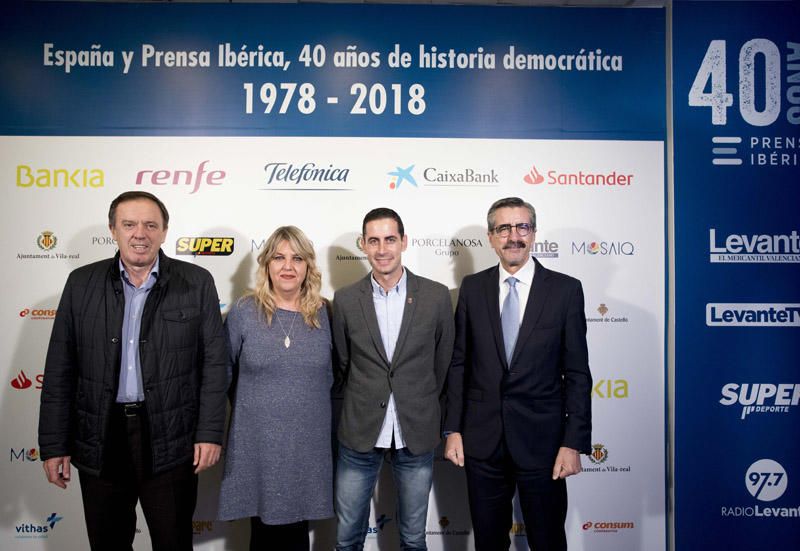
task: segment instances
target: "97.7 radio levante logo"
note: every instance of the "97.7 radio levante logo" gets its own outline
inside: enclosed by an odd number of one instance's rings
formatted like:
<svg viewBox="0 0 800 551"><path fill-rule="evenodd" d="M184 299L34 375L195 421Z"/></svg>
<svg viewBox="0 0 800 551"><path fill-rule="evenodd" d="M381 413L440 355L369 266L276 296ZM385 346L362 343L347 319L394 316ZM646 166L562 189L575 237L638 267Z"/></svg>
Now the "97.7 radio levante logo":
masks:
<svg viewBox="0 0 800 551"><path fill-rule="evenodd" d="M755 38L742 44L738 51L738 88L734 91L738 97L738 110L744 123L753 128L752 132L727 131L722 127L712 138L711 149L713 165L736 166L744 164L754 166L800 166L800 138L797 126L800 122L800 42L786 41L782 46L766 38ZM726 40L711 40L688 94L688 106L710 108L712 126L726 127L729 117L728 109L734 106L734 94L728 88L728 65L727 54L730 47ZM783 128L773 133L762 133L754 129L773 127Z"/></svg>

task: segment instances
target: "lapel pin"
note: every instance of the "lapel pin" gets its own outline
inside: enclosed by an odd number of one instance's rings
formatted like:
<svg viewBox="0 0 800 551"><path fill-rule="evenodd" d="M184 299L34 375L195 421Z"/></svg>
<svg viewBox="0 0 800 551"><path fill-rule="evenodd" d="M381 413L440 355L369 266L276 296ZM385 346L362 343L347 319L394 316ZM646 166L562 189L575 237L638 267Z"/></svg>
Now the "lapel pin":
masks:
<svg viewBox="0 0 800 551"><path fill-rule="evenodd" d="M407 303L409 304L413 304L413 299L412 297L408 297L407 299Z"/></svg>

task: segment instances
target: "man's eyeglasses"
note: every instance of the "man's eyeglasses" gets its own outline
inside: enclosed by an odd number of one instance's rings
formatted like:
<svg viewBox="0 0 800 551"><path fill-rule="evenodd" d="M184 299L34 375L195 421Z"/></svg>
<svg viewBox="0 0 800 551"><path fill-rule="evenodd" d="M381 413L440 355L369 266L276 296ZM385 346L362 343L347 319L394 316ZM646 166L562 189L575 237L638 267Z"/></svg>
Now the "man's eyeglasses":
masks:
<svg viewBox="0 0 800 551"><path fill-rule="evenodd" d="M521 223L514 225L509 224L505 224L499 225L494 227L492 231L497 235L502 237L506 237L510 235L512 231L512 229L516 229L517 234L520 236L525 236L532 232L533 228L531 224L527 223Z"/></svg>

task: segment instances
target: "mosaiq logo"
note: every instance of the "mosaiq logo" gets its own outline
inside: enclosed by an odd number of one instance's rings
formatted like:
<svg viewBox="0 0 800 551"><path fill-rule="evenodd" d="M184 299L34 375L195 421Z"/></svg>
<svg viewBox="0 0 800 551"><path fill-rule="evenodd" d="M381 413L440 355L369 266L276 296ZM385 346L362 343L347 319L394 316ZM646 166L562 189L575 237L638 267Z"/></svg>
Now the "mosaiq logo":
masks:
<svg viewBox="0 0 800 551"><path fill-rule="evenodd" d="M787 234L729 234L724 237L718 236L716 228L709 228L709 250L711 263L800 263L800 237L796 229Z"/></svg>
<svg viewBox="0 0 800 551"><path fill-rule="evenodd" d="M741 326L764 327L800 327L800 304L794 303L777 303L773 304L753 303L707 303L706 308L706 326Z"/></svg>
<svg viewBox="0 0 800 551"><path fill-rule="evenodd" d="M206 186L215 187L222 186L228 173L224 170L208 170L209 159L198 163L197 169L152 168L139 171L136 176L135 185L140 186L147 184L160 187L165 186L189 190L189 194L194 194Z"/></svg>
<svg viewBox="0 0 800 551"><path fill-rule="evenodd" d="M771 503L781 498L788 488L789 478L787 471L779 462L768 458L762 458L752 463L746 471L743 482L747 491L757 502L748 504L739 504L722 506L720 512L722 517L778 518L791 518L795 523L800 516L800 505L784 506L772 505Z"/></svg>
<svg viewBox="0 0 800 551"><path fill-rule="evenodd" d="M576 255L603 256L633 256L635 253L635 247L633 243L629 241L573 241L571 245L571 254Z"/></svg>
<svg viewBox="0 0 800 551"><path fill-rule="evenodd" d="M737 408L741 406L741 415L740 419L744 420L749 414L785 414L800 403L800 384L792 383L773 384L769 383L726 383L721 390L722 398L718 401L722 405L728 407L733 406Z"/></svg>
<svg viewBox="0 0 800 551"><path fill-rule="evenodd" d="M597 172L581 170L560 172L555 170L550 170L543 173L534 163L522 179L524 183L533 186L554 187L590 187L610 189L622 189L630 187L634 180L634 175L622 171L614 170L607 172Z"/></svg>
<svg viewBox="0 0 800 551"><path fill-rule="evenodd" d="M37 462L39 459L39 452L37 448L22 448L20 449L10 448L10 452L9 461L14 462L14 461L21 462Z"/></svg>

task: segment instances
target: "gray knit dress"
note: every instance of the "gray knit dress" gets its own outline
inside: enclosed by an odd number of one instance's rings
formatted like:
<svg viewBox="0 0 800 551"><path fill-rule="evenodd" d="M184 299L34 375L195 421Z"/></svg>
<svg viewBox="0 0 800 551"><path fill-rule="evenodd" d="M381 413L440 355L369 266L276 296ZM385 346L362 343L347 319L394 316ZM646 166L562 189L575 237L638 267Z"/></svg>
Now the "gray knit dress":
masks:
<svg viewBox="0 0 800 551"><path fill-rule="evenodd" d="M219 502L219 520L259 517L264 524L284 524L332 517L331 399L330 392L332 383L331 338L326 307L319 310L320 329L314 329L305 324L300 313L278 309L270 326L252 298L247 296L233 306L226 319L232 373L238 374ZM285 348L286 332L290 335L291 345Z"/></svg>

